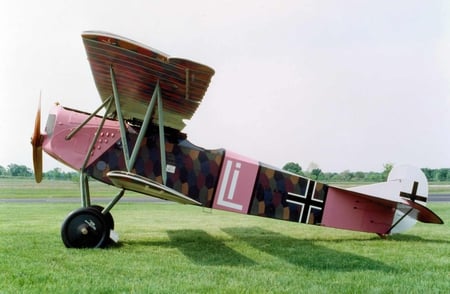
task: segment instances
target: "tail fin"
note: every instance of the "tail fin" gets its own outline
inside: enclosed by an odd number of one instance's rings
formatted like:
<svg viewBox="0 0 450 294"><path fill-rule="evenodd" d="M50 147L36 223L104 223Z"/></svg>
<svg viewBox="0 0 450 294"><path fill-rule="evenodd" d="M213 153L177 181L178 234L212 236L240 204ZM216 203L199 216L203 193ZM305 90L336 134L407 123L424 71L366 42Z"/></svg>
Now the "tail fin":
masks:
<svg viewBox="0 0 450 294"><path fill-rule="evenodd" d="M401 185L401 191L400 196L408 199L414 202L417 202L422 205L426 205L428 198L428 183L427 179L425 175L419 168L407 165L400 165L394 167L389 174L387 181L390 182L399 182Z"/></svg>
<svg viewBox="0 0 450 294"><path fill-rule="evenodd" d="M401 186L401 191L399 196L407 199L425 206L428 199L428 182L426 177L422 171L419 168L407 165L400 165L394 167L389 174L387 181L390 182L399 182ZM399 204L396 210L393 222L393 225L389 233L392 234L399 233L408 230L416 224L418 216L418 211L413 209L409 206Z"/></svg>

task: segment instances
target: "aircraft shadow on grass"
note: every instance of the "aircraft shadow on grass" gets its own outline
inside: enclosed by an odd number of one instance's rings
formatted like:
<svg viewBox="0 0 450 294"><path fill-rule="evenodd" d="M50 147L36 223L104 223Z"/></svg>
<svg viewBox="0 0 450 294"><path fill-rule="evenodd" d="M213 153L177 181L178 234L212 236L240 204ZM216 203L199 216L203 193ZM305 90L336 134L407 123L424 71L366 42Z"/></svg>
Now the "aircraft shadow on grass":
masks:
<svg viewBox="0 0 450 294"><path fill-rule="evenodd" d="M219 265L234 266L249 266L256 265L256 262L229 247L221 240L213 236L202 230L186 229L181 230L171 230L167 231L170 240L166 241L158 241L144 240L140 241L132 240L116 244L115 247L123 247L125 244L130 246L139 245L154 247L176 248L177 249L190 260L194 263L206 266L215 266Z"/></svg>
<svg viewBox="0 0 450 294"><path fill-rule="evenodd" d="M218 265L237 266L249 266L256 265L256 262L226 245L224 241L213 236L202 230L172 230L167 232L172 244L178 248L183 254L193 262L197 264L212 266Z"/></svg>
<svg viewBox="0 0 450 294"><path fill-rule="evenodd" d="M256 249L266 253L277 258L282 259L291 264L300 267L307 268L312 270L348 272L352 271L371 270L391 272L395 269L383 263L372 259L347 252L338 251L315 243L316 240L303 240L294 238L257 227L250 228L226 228L222 230L235 238L245 242Z"/></svg>
<svg viewBox="0 0 450 294"><path fill-rule="evenodd" d="M237 240L241 241L258 250L274 257L285 261L295 266L313 270L347 272L365 270L389 272L395 271L394 268L383 263L372 259L347 252L343 252L328 248L324 246L315 244L315 240L304 240L293 238L271 231L256 227L250 228L224 228L223 231ZM170 241L155 242L147 241L131 241L126 243L176 248L191 261L196 264L207 266L215 266L219 265L232 266L254 266L259 263L229 247L224 241L213 236L202 230L194 230L184 229L182 230L173 230L167 231Z"/></svg>

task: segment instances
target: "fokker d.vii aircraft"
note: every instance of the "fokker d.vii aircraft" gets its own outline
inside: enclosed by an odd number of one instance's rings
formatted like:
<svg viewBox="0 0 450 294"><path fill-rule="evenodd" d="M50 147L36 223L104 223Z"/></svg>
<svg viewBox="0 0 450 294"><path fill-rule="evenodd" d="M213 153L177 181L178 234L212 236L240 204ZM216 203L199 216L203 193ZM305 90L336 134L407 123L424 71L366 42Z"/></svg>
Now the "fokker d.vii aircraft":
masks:
<svg viewBox="0 0 450 294"><path fill-rule="evenodd" d="M417 220L427 223L443 224L442 220L425 206L428 191L426 178L419 170L406 167L395 168L390 174L387 182L347 189L330 186L271 166L223 149L207 150L191 143L183 132L184 122L192 117L207 90L214 70L207 66L185 59L173 57L128 39L108 33L88 31L81 34L91 69L101 100L99 107L91 114L57 105L50 111L44 133L40 131L40 105L37 115L32 140L35 175L37 183L42 180L42 150L57 160L80 172L81 199L82 207L70 213L62 224L61 235L65 247L80 248L106 247L112 240L117 242L111 210L128 190L176 202L246 214L321 226L375 233L381 236L401 232L411 227ZM105 207L91 204L88 178L119 187L118 192Z"/></svg>

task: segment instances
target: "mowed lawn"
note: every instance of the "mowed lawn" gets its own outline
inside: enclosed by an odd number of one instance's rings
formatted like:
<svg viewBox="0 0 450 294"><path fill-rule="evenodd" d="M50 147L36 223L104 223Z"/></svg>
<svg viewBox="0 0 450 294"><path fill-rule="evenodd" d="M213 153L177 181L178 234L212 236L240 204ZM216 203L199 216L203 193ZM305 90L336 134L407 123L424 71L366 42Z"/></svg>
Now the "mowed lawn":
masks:
<svg viewBox="0 0 450 294"><path fill-rule="evenodd" d="M16 203L0 202L0 293L302 293L450 293L450 203L430 203L429 207L444 219L445 225L428 225L420 223L404 234L392 236L385 241L375 235L338 230L235 214L189 206L167 203L119 203L112 211L120 238L120 244L107 249L65 249L60 238L60 225L69 212L78 207L79 203ZM62 193L64 185L45 192ZM74 196L78 195L77 186L73 184Z"/></svg>

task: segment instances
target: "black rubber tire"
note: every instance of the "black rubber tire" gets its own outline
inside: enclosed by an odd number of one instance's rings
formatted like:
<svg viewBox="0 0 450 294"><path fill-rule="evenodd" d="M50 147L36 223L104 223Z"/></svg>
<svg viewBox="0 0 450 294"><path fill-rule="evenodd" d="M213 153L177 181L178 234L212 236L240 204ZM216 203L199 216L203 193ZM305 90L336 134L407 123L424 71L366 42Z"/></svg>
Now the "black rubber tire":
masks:
<svg viewBox="0 0 450 294"><path fill-rule="evenodd" d="M109 212L105 215L105 218L109 225L111 230L114 230L114 226L115 226L113 217L111 213ZM105 208L99 205L92 205L88 207L90 207L95 209L102 213L103 210Z"/></svg>
<svg viewBox="0 0 450 294"><path fill-rule="evenodd" d="M110 228L108 222L103 214L94 208L87 207L78 209L70 213L63 223L61 229L61 235L64 245L68 248L103 248L108 244L110 240L109 236L110 232Z"/></svg>

